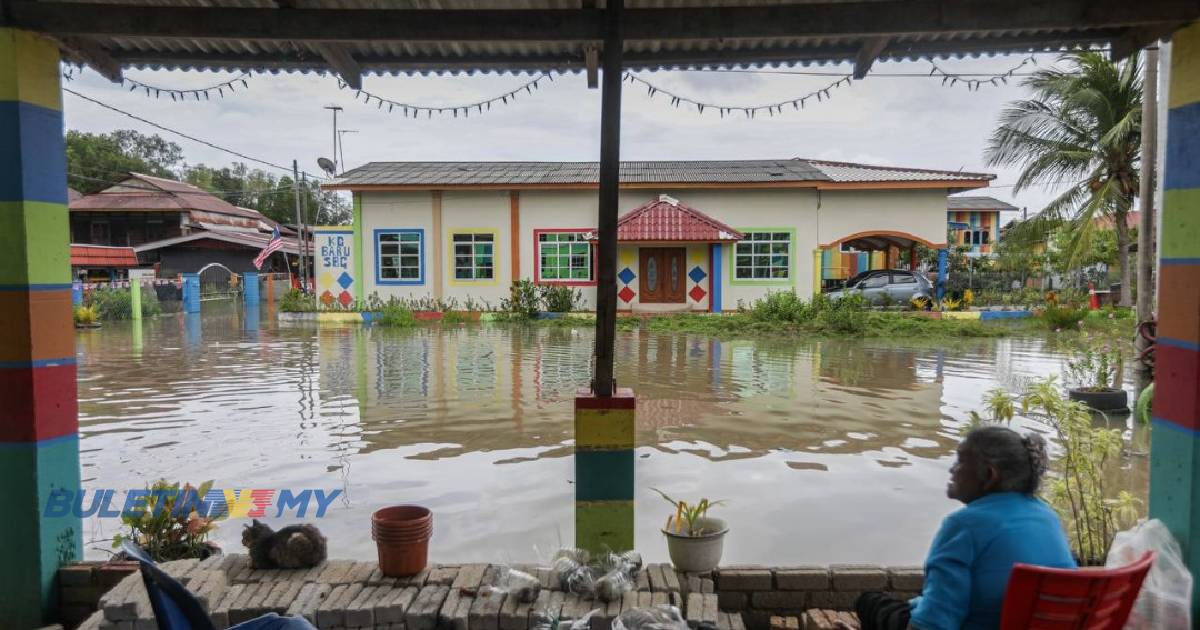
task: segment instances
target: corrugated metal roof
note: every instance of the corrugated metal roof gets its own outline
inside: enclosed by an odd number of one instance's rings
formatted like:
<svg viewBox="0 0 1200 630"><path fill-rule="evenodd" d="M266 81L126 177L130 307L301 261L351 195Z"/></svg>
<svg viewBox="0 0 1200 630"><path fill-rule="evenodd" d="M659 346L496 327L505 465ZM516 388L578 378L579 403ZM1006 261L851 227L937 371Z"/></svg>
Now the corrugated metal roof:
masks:
<svg viewBox="0 0 1200 630"><path fill-rule="evenodd" d="M332 43L351 56L363 73L516 72L578 71L584 68L585 50L602 40L603 12L581 8L580 0L288 0L135 0L86 0L56 13L56 1L10 2L13 25L65 36L69 55L87 57L87 50L98 50L125 67L252 71L331 71L324 47ZM1115 1L1045 0L1034 11L1016 1L963 4L957 0L881 0L851 3L834 0L626 0L625 67L631 69L747 67L855 61L864 45L880 37L889 38L878 59L942 58L1039 51L1106 44L1151 29L1183 24L1200 16L1200 5L1168 0L1143 0L1136 5ZM414 21L395 12L416 9L425 14L458 11L463 21L431 19L398 35L392 27ZM529 14L496 26L466 13L486 10ZM338 19L373 9L386 25ZM181 19L163 12L186 7L194 11ZM102 5L110 11L88 14L86 5ZM242 17L249 10L270 11ZM85 44L72 50L71 39Z"/></svg>
<svg viewBox="0 0 1200 630"><path fill-rule="evenodd" d="M832 182L836 183L949 181L975 182L991 180L996 176L990 174L914 169L800 159L774 160L646 161L621 162L620 178L623 184L793 183ZM349 188L379 186L453 186L486 185L509 186L567 184L593 185L599 182L599 166L597 162L373 162L346 172L327 186L333 188Z"/></svg>
<svg viewBox="0 0 1200 630"><path fill-rule="evenodd" d="M206 239L210 239L229 243L257 250L264 248L270 240L271 234L220 230L204 230L181 236L140 244L133 248L137 253L160 249ZM299 255L299 239L295 237L282 237L283 246L280 251L294 255Z"/></svg>
<svg viewBox="0 0 1200 630"><path fill-rule="evenodd" d="M91 268L126 268L137 267L139 263L134 249L130 247L116 247L81 244L70 244L70 263L72 267Z"/></svg>
<svg viewBox="0 0 1200 630"><path fill-rule="evenodd" d="M950 196L948 200L948 210L993 210L1012 211L1019 210L1019 208L1006 202L987 196Z"/></svg>
<svg viewBox="0 0 1200 630"><path fill-rule="evenodd" d="M117 184L93 194L82 196L69 202L70 212L152 212L159 211L188 213L190 222L197 225L210 223L227 225L256 230L272 230L277 224L256 210L235 206L212 194L188 183L131 172L128 177Z"/></svg>
<svg viewBox="0 0 1200 630"><path fill-rule="evenodd" d="M620 218L618 222L618 241L643 242L679 241L684 242L715 242L740 240L744 237L742 233L711 217L666 195L661 194L658 198L634 209Z"/></svg>

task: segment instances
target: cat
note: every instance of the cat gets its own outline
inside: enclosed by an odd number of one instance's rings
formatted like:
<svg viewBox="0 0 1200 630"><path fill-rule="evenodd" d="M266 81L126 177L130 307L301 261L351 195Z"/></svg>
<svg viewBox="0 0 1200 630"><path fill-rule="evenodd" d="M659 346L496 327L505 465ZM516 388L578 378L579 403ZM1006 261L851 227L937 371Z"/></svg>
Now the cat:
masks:
<svg viewBox="0 0 1200 630"><path fill-rule="evenodd" d="M255 519L252 524L246 525L242 535L242 543L249 551L252 569L294 569L314 567L327 559L327 540L314 525L308 524L286 526L277 532L267 525Z"/></svg>

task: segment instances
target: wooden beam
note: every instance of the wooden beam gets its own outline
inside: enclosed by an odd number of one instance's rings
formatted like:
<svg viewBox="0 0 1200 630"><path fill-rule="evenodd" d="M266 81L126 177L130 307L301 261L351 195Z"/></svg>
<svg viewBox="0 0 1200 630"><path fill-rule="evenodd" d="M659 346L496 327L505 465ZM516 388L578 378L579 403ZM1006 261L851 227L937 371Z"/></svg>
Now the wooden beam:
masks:
<svg viewBox="0 0 1200 630"><path fill-rule="evenodd" d="M868 73L876 59L883 51L890 41L889 37L870 37L863 42L858 52L856 59L852 76L857 80L863 79Z"/></svg>
<svg viewBox="0 0 1200 630"><path fill-rule="evenodd" d="M232 40L331 42L410 41L595 41L603 38L602 11L593 9L483 10L367 9L360 10L227 8L141 6L20 0L9 3L13 25L32 30L56 34ZM886 0L815 4L626 10L622 21L627 40L676 40L939 35L962 35L964 31L984 31L997 34L1014 29L1075 32L1096 28L1149 26L1187 22L1200 18L1200 5L1194 0L1052 0L1031 5L1025 0Z"/></svg>
<svg viewBox="0 0 1200 630"><path fill-rule="evenodd" d="M587 85L588 89L597 89L599 85L599 50L594 46L588 46L584 51L587 81Z"/></svg>
<svg viewBox="0 0 1200 630"><path fill-rule="evenodd" d="M124 80L120 63L99 46L93 43L78 37L65 36L55 38L64 54L73 60L86 65L113 83L121 84Z"/></svg>
<svg viewBox="0 0 1200 630"><path fill-rule="evenodd" d="M1167 38L1176 30L1186 25L1181 23L1151 27L1128 29L1123 35L1112 40L1110 52L1110 57L1113 62L1119 62L1162 39Z"/></svg>
<svg viewBox="0 0 1200 630"><path fill-rule="evenodd" d="M353 56L341 45L325 43L319 43L315 45L322 57L339 75L342 79L352 90L362 90L362 69Z"/></svg>

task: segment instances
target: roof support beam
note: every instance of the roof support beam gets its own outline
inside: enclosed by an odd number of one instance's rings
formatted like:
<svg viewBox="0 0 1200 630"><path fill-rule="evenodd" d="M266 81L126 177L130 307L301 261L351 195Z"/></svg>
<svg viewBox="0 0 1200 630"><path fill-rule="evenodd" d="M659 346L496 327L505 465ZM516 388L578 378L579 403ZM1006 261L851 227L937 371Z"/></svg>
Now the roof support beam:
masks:
<svg viewBox="0 0 1200 630"><path fill-rule="evenodd" d="M1161 39L1169 37L1172 33L1185 24L1172 24L1162 26L1131 29L1122 36L1113 40L1111 44L1110 57L1113 62L1118 62L1157 42Z"/></svg>
<svg viewBox="0 0 1200 630"><path fill-rule="evenodd" d="M877 57L880 55L891 39L887 37L871 37L864 41L857 55L853 72L853 78L857 80L862 79L867 75Z"/></svg>
<svg viewBox="0 0 1200 630"><path fill-rule="evenodd" d="M352 90L362 90L362 70L359 64L350 53L342 45L323 43L316 44L317 49L326 62L339 74L342 79Z"/></svg>
<svg viewBox="0 0 1200 630"><path fill-rule="evenodd" d="M14 25L51 34L239 40L333 42L396 41L595 41L603 38L602 11L594 9L517 10L464 10L372 9L354 10L158 7L17 0L8 4ZM736 39L839 36L853 37L955 34L963 31L1064 30L1165 25L1192 21L1200 16L1200 6L1193 0L1053 0L1032 5L1024 0L886 0L882 1L769 6L625 10L623 22L627 40Z"/></svg>
<svg viewBox="0 0 1200 630"><path fill-rule="evenodd" d="M99 46L93 43L78 37L65 36L55 38L65 55L78 62L83 63L113 83L121 84L124 80L120 63Z"/></svg>

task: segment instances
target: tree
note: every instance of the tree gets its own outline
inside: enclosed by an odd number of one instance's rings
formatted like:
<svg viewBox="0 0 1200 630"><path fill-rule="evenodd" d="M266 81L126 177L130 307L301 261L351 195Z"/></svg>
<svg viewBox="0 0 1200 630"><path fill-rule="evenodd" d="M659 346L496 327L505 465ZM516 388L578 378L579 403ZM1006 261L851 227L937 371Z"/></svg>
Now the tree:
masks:
<svg viewBox="0 0 1200 630"><path fill-rule="evenodd" d="M119 130L105 134L98 134L69 130L66 134L68 185L85 194L93 193L108 187L124 178L127 172L132 171L155 176L174 179L178 177L177 170L184 160L181 147L156 135L145 135L133 130Z"/></svg>
<svg viewBox="0 0 1200 630"><path fill-rule="evenodd" d="M1072 267L1078 266L1082 256L1089 251L1099 229L1097 219L1107 217L1115 227L1117 256L1121 284L1120 305L1131 306L1130 233L1126 220L1139 186L1142 85L1137 55L1117 65L1098 52L1081 52L1059 58L1070 66L1066 70L1042 69L1021 83L1035 94L1031 99L1012 102L1001 114L998 127L991 136L984 156L990 166L1020 166L1022 170L1013 189L1015 194L1034 184L1047 184L1066 189L1034 218L1018 224L1005 238L1043 240L1053 227L1062 226L1072 235L1066 254Z"/></svg>

